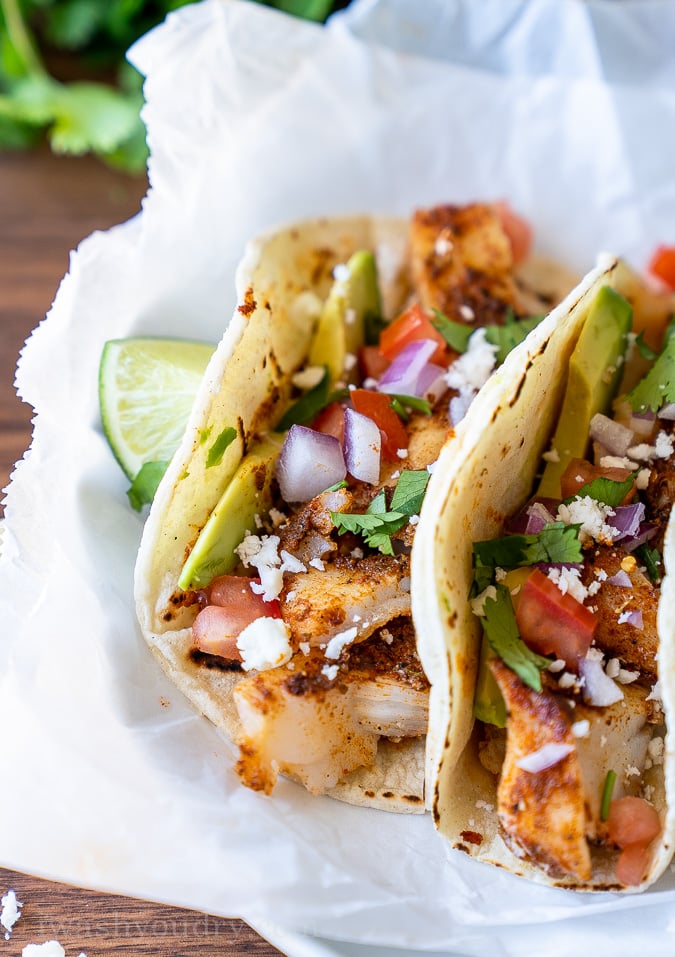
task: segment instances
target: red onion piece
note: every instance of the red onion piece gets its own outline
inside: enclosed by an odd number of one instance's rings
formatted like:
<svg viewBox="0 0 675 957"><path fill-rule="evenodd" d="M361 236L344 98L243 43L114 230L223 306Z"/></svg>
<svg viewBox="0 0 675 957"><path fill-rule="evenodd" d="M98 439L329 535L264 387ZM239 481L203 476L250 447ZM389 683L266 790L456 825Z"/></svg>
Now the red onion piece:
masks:
<svg viewBox="0 0 675 957"><path fill-rule="evenodd" d="M427 363L422 369L418 377L417 386L418 396L427 399L433 406L448 389L445 379L447 369L433 363Z"/></svg>
<svg viewBox="0 0 675 957"><path fill-rule="evenodd" d="M602 653L594 649L590 649L586 657L579 660L579 671L584 680L582 692L584 701L588 704L602 708L623 699L623 693L619 686L604 671Z"/></svg>
<svg viewBox="0 0 675 957"><path fill-rule="evenodd" d="M632 588L632 582L629 575L623 570L619 570L616 574L606 579L606 583L620 587L627 588Z"/></svg>
<svg viewBox="0 0 675 957"><path fill-rule="evenodd" d="M620 624L627 623L640 630L644 629L642 610L638 609L630 610L621 615Z"/></svg>
<svg viewBox="0 0 675 957"><path fill-rule="evenodd" d="M535 497L528 502L525 507L507 522L506 529L511 534L536 534L546 525L555 521L555 514L560 503L559 500L546 497Z"/></svg>
<svg viewBox="0 0 675 957"><path fill-rule="evenodd" d="M630 429L602 414L598 413L591 418L589 434L591 438L601 444L611 456L625 457L628 448L635 444L635 435Z"/></svg>
<svg viewBox="0 0 675 957"><path fill-rule="evenodd" d="M516 761L516 765L522 769L530 773L538 773L556 765L571 753L574 749L573 745L561 742L548 742L537 750L523 756Z"/></svg>
<svg viewBox="0 0 675 957"><path fill-rule="evenodd" d="M276 475L283 499L288 502L302 502L309 501L324 490L346 478L346 468L342 450L339 440L333 436L315 431L304 426L293 425L287 435L276 465Z"/></svg>
<svg viewBox="0 0 675 957"><path fill-rule="evenodd" d="M658 418L669 421L675 421L675 403L668 403L659 410L657 414Z"/></svg>
<svg viewBox="0 0 675 957"><path fill-rule="evenodd" d="M617 506L614 510L616 514L608 517L607 522L618 533L614 535L614 541L616 542L628 539L633 539L639 534L645 515L645 507L643 503L639 502L634 504L625 506Z"/></svg>
<svg viewBox="0 0 675 957"><path fill-rule="evenodd" d="M379 428L372 419L347 407L345 411L345 423L343 449L345 462L348 473L356 479L371 484L375 484L379 481L381 450L381 434Z"/></svg>
<svg viewBox="0 0 675 957"><path fill-rule="evenodd" d="M438 347L434 340L422 339L410 342L398 352L380 379L378 385L379 390L386 393L421 397L419 390L418 381L421 373Z"/></svg>

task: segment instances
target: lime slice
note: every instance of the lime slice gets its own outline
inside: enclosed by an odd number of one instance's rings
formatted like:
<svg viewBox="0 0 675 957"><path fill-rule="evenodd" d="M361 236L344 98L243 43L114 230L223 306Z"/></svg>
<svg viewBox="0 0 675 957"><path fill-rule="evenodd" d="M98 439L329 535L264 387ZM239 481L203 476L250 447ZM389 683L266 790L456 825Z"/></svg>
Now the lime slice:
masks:
<svg viewBox="0 0 675 957"><path fill-rule="evenodd" d="M215 346L205 343L175 339L153 338L129 338L107 341L102 353L99 371L99 401L104 434L115 456L128 478L133 479L145 463L170 460L180 441L198 388Z"/></svg>

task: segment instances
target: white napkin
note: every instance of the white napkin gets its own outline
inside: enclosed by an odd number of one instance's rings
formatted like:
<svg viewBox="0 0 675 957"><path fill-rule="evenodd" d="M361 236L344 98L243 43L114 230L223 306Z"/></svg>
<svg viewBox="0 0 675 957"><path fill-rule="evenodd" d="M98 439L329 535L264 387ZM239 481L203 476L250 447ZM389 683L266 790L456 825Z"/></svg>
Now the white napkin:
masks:
<svg viewBox="0 0 675 957"><path fill-rule="evenodd" d="M131 58L146 75L151 189L138 218L80 244L48 318L33 334L20 361L18 389L37 411L33 449L16 470L9 492L1 563L0 714L2 769L0 793L0 860L4 865L86 885L258 920L281 921L292 929L386 947L451 948L473 955L489 944L494 954L567 953L582 932L600 955L635 954L637 933L654 954L673 946L673 876L643 896L582 896L531 885L448 850L426 817L393 816L312 797L285 781L270 800L241 788L232 771L234 752L163 677L139 637L132 606L132 571L142 520L126 505L126 484L102 437L98 419L97 366L105 339L140 334L219 340L234 306L233 273L245 241L263 228L304 216L365 210L406 214L418 204L504 197L535 226L539 251L556 255L580 271L590 266L601 248L625 254L640 268L657 242L675 242L675 99L670 39L675 33L675 7L667 2L586 3L560 0L358 1L323 29L238 0L209 0L180 10L133 48Z"/></svg>

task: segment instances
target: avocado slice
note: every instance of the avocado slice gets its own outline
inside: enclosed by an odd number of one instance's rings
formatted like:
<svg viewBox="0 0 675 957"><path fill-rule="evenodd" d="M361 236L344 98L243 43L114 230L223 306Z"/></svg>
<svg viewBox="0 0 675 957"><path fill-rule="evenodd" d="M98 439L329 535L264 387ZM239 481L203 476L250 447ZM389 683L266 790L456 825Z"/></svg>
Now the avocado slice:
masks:
<svg viewBox="0 0 675 957"><path fill-rule="evenodd" d="M322 311L309 355L309 365L327 366L333 384L344 376L346 355L356 353L364 341L366 316L381 317L382 309L375 257L371 251L361 250L354 253L347 262L345 275L335 279Z"/></svg>
<svg viewBox="0 0 675 957"><path fill-rule="evenodd" d="M632 317L632 307L623 297L609 286L602 286L589 307L589 312L569 361L567 385L557 426L551 444L560 460L546 462L537 495L560 498L560 479L571 459L586 457L591 417L599 412L606 412L617 391L622 373L622 364Z"/></svg>
<svg viewBox="0 0 675 957"><path fill-rule="evenodd" d="M243 458L230 482L203 528L182 570L178 583L179 588L184 589L206 587L214 577L231 572L239 561L234 549L242 542L246 531L254 528L255 515L267 512L272 505L271 488L275 464L283 443L284 435L270 435L256 443Z"/></svg>

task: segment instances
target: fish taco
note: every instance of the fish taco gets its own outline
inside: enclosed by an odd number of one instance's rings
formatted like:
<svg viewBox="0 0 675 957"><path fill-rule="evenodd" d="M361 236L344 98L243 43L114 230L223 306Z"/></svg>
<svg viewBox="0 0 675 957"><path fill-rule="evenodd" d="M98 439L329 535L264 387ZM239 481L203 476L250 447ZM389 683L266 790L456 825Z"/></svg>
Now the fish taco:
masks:
<svg viewBox="0 0 675 957"><path fill-rule="evenodd" d="M428 718L428 682L418 658L410 607L410 551L431 466L473 396L495 365L571 287L569 272L527 252L522 225L502 204L475 204L419 210L410 222L367 216L302 222L251 242L236 277L238 307L209 365L182 442L158 489L144 531L135 572L137 613L144 637L170 677L198 709L239 746L238 774L245 785L270 794L280 772L309 788L354 803L402 811L424 811L424 741Z"/></svg>
<svg viewBox="0 0 675 957"><path fill-rule="evenodd" d="M582 890L643 890L663 872L671 858L675 836L675 779L672 732L675 631L673 570L675 541L671 516L675 487L672 295L650 288L619 259L606 257L504 363L469 410L453 448L444 448L432 478L412 555L413 605L421 659L432 684L427 757L435 823L454 846L473 857L543 883Z"/></svg>

